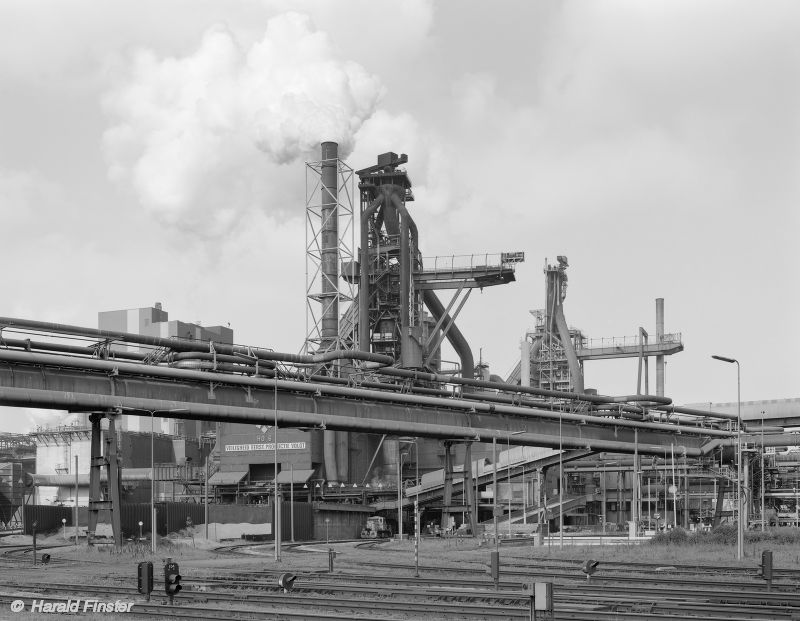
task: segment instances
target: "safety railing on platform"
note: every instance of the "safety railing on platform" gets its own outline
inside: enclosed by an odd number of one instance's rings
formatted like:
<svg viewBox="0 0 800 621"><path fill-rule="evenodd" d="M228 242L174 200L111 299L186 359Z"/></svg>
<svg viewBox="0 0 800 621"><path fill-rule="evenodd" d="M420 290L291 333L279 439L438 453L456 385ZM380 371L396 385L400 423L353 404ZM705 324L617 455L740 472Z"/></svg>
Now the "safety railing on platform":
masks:
<svg viewBox="0 0 800 621"><path fill-rule="evenodd" d="M578 346L578 350L589 349L604 349L620 347L638 347L642 340L639 335L629 336L601 338L584 338ZM647 340L645 344L651 345L658 344L673 344L678 345L682 343L682 333L673 333L664 335L659 339L652 335Z"/></svg>
<svg viewBox="0 0 800 621"><path fill-rule="evenodd" d="M511 267L512 264L524 261L524 252L506 252L504 253L490 253L461 255L439 256L423 258L423 273L448 273L456 271L477 271Z"/></svg>

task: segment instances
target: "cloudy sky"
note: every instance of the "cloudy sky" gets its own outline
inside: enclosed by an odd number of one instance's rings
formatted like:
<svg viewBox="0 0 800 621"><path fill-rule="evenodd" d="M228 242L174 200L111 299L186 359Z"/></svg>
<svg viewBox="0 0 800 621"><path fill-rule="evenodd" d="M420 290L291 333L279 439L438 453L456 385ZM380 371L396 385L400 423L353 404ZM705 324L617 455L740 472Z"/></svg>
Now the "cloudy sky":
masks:
<svg viewBox="0 0 800 621"><path fill-rule="evenodd" d="M570 259L566 320L592 337L635 335L639 326L655 332L655 297L665 297L667 332L682 332L686 350L667 361L667 393L678 403L736 400L735 369L710 359L715 352L742 361L742 400L798 397L797 320L800 303L800 4L792 0L765 3L732 1L460 2L456 6L424 0L268 1L145 0L109 2L4 0L0 5L0 212L5 233L2 248L4 291L0 314L96 327L98 311L146 306L160 300L173 319L232 325L237 342L297 352L305 339L304 162L317 159L320 140L336 140L352 168L368 167L382 151L406 152L417 201L411 205L425 256L522 250L527 255L514 284L473 294L458 323L477 353L504 377L518 359L520 338L534 323L529 311L544 306L543 261L565 254ZM636 361L586 363L586 384L610 395L636 392ZM0 429L22 431L36 419L5 414Z"/></svg>

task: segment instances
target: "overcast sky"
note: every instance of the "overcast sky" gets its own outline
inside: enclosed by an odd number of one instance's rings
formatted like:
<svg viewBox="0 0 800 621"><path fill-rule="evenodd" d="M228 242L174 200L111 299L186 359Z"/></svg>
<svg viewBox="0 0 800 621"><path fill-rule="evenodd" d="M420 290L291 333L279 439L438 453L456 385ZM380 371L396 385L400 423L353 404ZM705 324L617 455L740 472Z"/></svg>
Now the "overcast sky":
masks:
<svg viewBox="0 0 800 621"><path fill-rule="evenodd" d="M0 314L96 327L98 311L142 307L161 301L172 319L232 326L237 342L297 352L305 339L305 161L319 159L318 142L336 139L347 162L356 169L371 165L382 151L406 152L417 201L410 205L425 256L522 250L527 256L513 284L475 292L462 313L459 327L494 372L505 377L519 357L519 341L534 322L529 311L544 306L543 262L565 254L570 264L565 313L569 324L596 338L655 332L655 297L665 297L666 332L682 332L686 350L668 359L666 392L677 403L736 401L736 369L709 358L716 353L742 361L742 400L798 397L800 281L800 3L715 1L459 2L352 0L338 2L164 1L113 2L4 0L0 5L0 201L4 292ZM629 394L636 390L636 361L586 363L586 385L606 394ZM0 430L23 431L37 418L4 415Z"/></svg>

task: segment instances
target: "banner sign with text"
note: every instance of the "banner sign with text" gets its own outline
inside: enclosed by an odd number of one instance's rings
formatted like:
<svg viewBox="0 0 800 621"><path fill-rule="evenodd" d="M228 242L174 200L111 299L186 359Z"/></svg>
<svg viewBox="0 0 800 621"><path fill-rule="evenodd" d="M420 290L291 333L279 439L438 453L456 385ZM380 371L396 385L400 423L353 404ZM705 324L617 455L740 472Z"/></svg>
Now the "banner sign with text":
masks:
<svg viewBox="0 0 800 621"><path fill-rule="evenodd" d="M275 442L270 443L246 444L237 444L225 445L225 452L240 452L263 451L275 451ZM304 450L306 447L306 442L278 442L278 450Z"/></svg>

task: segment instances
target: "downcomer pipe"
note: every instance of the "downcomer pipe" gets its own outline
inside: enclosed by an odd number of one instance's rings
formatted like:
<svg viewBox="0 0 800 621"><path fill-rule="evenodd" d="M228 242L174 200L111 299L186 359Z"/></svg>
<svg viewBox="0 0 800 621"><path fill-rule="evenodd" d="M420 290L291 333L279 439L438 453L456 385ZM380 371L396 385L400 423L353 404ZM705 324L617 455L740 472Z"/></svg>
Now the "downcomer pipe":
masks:
<svg viewBox="0 0 800 621"><path fill-rule="evenodd" d="M573 346L569 331L564 315L562 303L558 303L555 310L555 321L567 359L568 364L574 383L575 392L580 393L584 393L584 388L583 375L577 355Z"/></svg>

